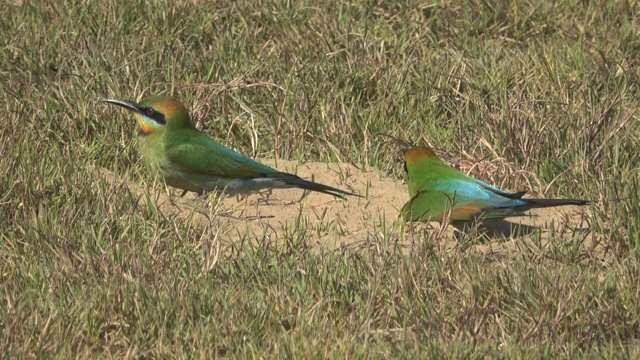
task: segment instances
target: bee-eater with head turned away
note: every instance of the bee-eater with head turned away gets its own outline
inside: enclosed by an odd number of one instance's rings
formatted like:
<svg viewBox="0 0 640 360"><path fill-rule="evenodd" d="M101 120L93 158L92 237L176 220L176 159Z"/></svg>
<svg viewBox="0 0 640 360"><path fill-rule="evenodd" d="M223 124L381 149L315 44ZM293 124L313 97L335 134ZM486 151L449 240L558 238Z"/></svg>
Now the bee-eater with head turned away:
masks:
<svg viewBox="0 0 640 360"><path fill-rule="evenodd" d="M523 199L524 192L508 193L467 175L448 165L437 157L433 151L426 147L413 147L406 152L405 168L408 174L408 187L410 199L401 210L401 214L406 221L422 222L427 221L443 221L447 213L451 221L482 219L500 219L512 216L521 216L529 209L567 205L586 205L590 201L574 199Z"/></svg>
<svg viewBox="0 0 640 360"><path fill-rule="evenodd" d="M223 191L229 194L241 194L253 192L263 189L284 188L299 188L323 193L335 196L349 195L360 196L352 193L303 179L295 175L278 171L230 149L215 141L204 133L196 129L191 122L188 111L182 103L170 96L154 96L144 99L139 103L115 99L103 99L102 101L120 106L132 111L140 128L139 151L143 161L149 172L170 186L202 194L211 191Z"/></svg>

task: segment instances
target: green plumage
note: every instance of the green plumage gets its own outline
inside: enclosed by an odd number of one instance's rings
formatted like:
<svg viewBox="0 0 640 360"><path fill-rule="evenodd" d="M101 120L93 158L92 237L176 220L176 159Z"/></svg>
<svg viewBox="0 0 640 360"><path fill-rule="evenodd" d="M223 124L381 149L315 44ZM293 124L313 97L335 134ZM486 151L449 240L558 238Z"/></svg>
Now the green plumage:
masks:
<svg viewBox="0 0 640 360"><path fill-rule="evenodd" d="M509 193L466 175L444 163L429 149L425 147L415 147L408 150L406 156L406 165L408 176L408 187L410 199L401 210L401 214L406 221L442 221L448 216L450 220L471 220L476 218L493 219L519 215L530 209L535 208L568 205L585 205L589 201L573 199L523 199L524 192Z"/></svg>
<svg viewBox="0 0 640 360"><path fill-rule="evenodd" d="M144 164L152 175L165 181L168 185L188 191L203 193L211 191L225 191L231 194L252 192L267 188L286 188L297 187L341 197L343 195L358 195L328 186L301 179L296 175L280 172L232 150L215 141L192 125L187 109L177 99L166 96L156 96L145 99L138 104L124 100L106 99L104 101L127 108L132 111L141 130L141 136L138 143L138 148Z"/></svg>

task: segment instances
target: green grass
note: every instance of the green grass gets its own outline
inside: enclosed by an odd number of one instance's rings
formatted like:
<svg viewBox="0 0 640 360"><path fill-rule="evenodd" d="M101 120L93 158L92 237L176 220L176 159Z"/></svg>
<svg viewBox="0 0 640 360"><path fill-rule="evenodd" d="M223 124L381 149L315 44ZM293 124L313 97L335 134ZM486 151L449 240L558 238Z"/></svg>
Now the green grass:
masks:
<svg viewBox="0 0 640 360"><path fill-rule="evenodd" d="M640 39L640 7L633 1L586 1L346 2L276 1L146 2L10 1L0 9L0 106L3 112L0 129L0 353L9 358L83 357L188 358L200 357L381 358L507 358L608 357L637 358L640 354L639 273L640 219L640 123L638 119ZM246 240L217 251L222 236L214 224L204 228L158 213L151 200L141 207L125 184L103 179L91 166L105 168L141 185L147 179L134 146L135 126L127 115L97 101L104 96L132 99L159 93L176 95L186 103L199 127L245 154L303 161L349 162L402 178L401 156L379 133L416 143L429 143L452 154L506 162L518 173L499 173L499 186L552 196L594 199L589 226L598 249L585 244L580 234L546 243L527 238L506 254L483 253L469 238L453 249L444 249L433 232L372 228L370 246L360 250L310 251L305 232L317 231L314 219L302 220L281 239Z"/></svg>

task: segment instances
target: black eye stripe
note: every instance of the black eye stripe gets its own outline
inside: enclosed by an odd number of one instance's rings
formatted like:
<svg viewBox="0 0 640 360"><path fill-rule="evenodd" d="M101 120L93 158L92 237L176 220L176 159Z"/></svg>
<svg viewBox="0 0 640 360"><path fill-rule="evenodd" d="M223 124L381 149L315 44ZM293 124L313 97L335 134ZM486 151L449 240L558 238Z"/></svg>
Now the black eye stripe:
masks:
<svg viewBox="0 0 640 360"><path fill-rule="evenodd" d="M161 113L150 107L143 107L145 108L140 108L143 114L152 119L158 123L163 125L166 124L165 116Z"/></svg>

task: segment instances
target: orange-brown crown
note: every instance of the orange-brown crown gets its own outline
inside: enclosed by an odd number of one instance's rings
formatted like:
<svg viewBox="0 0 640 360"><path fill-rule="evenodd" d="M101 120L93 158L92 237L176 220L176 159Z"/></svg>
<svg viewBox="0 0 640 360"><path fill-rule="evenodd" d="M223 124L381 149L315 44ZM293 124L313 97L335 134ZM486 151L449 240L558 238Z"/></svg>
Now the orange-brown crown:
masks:
<svg viewBox="0 0 640 360"><path fill-rule="evenodd" d="M139 108L152 108L158 112L162 113L168 123L180 118L189 118L187 109L180 101L173 97L164 95L160 95L158 96L154 96L143 99L139 104Z"/></svg>
<svg viewBox="0 0 640 360"><path fill-rule="evenodd" d="M417 146L410 149L406 152L406 162L409 167L413 165L417 161L421 159L430 158L437 158L436 154L428 147L421 146Z"/></svg>

